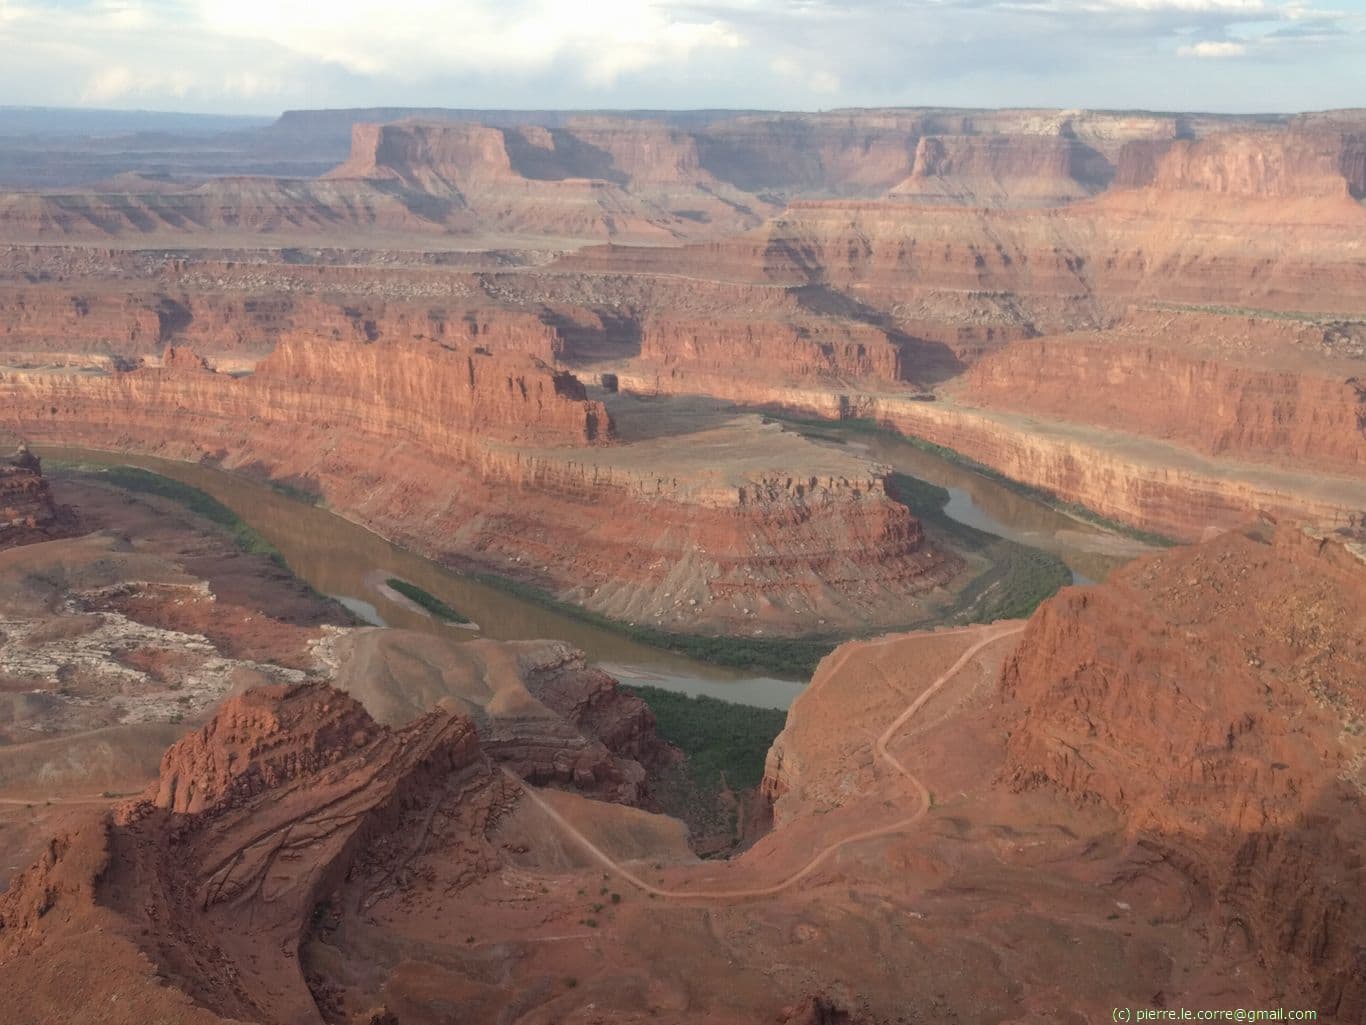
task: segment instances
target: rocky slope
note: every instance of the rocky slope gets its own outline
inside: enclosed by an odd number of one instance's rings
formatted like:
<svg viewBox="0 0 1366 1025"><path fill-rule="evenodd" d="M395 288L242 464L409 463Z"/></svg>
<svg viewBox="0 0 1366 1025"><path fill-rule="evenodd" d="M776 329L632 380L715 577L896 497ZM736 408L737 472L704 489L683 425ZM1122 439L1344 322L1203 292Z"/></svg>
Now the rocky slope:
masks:
<svg viewBox="0 0 1366 1025"><path fill-rule="evenodd" d="M358 698L378 721L391 726L405 725L435 706L469 716L489 757L535 785L557 787L624 804L650 806L647 772L676 761L679 753L658 739L653 714L641 699L620 689L615 679L585 663L584 655L560 641L499 642L484 640L457 642L438 636L387 629L361 629L332 634L317 650L318 658L330 668L331 683Z"/></svg>
<svg viewBox="0 0 1366 1025"><path fill-rule="evenodd" d="M217 233L292 237L353 232L358 229L414 235L446 233L454 226L473 226L451 203L432 196L420 203L365 182L251 178L217 178L203 184L178 189L126 192L0 193L0 217L6 240L46 240L76 238L194 237Z"/></svg>
<svg viewBox="0 0 1366 1025"><path fill-rule="evenodd" d="M1366 655L1366 550L1361 543L1284 526L1268 541L1233 532L1211 543L1144 559L1118 573L1102 588L1066 591L1040 608L1002 677L1002 689L1022 710L1010 733L1005 774L1016 788L1055 787L1079 801L1099 801L1122 813L1129 835L1187 873L1222 920L1222 946L1247 950L1273 972L1285 993L1344 1021L1366 1013L1366 949L1361 946L1366 890L1359 853L1366 838L1366 747L1362 739L1366 710L1360 668Z"/></svg>
<svg viewBox="0 0 1366 1025"><path fill-rule="evenodd" d="M488 870L491 856L482 832L505 800L506 787L482 755L471 722L459 716L433 714L398 732L377 726L354 701L319 685L253 691L228 703L207 727L171 748L163 760L161 780L145 799L54 843L48 857L15 882L0 900L0 972L29 984L8 987L9 1013L36 1020L64 1021L99 1002L110 1021L179 1020L319 1021L317 1007L299 963L299 942L319 902L348 876L364 875L377 892L403 885L403 835L447 849L468 877ZM149 984L141 967L149 958L159 966L159 980Z"/></svg>

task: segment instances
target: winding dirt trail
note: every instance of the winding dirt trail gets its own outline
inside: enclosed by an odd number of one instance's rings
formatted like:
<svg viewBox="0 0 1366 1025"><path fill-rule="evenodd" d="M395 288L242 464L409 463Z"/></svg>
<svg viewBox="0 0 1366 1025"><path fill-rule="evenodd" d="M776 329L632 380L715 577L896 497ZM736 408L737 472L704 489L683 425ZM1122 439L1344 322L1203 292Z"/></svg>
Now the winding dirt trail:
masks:
<svg viewBox="0 0 1366 1025"><path fill-rule="evenodd" d="M621 864L595 844L557 811L534 788L524 785L514 776L528 798L605 868L644 892L659 898L678 900L713 899L747 899L774 895L791 888L811 874L844 847L906 831L927 813L930 803L929 790L889 750L888 745L896 733L903 728L930 699L962 670L983 649L998 640L1024 632L1024 623L998 629L970 628L945 633L984 629L984 636L965 650L953 664L918 695L875 741L875 753L901 775L918 794L919 806L913 814L892 823L844 837L823 847L802 867L781 881L770 886L719 890L668 890L653 885ZM825 675L827 679L839 671L855 649L851 647ZM901 642L905 637L890 637L883 640L859 646L858 650Z"/></svg>

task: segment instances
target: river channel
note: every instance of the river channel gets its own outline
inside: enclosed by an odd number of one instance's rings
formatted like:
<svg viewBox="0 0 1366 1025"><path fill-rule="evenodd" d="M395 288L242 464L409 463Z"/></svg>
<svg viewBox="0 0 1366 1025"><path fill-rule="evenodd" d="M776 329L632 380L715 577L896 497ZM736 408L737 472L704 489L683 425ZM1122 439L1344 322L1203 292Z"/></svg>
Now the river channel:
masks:
<svg viewBox="0 0 1366 1025"><path fill-rule="evenodd" d="M123 453L45 446L40 451L48 459L96 464L137 466L196 487L224 504L278 549L294 573L318 591L335 598L371 624L442 633L455 639L485 637L503 640L553 638L567 641L626 684L649 685L763 707L788 708L805 681L765 676L690 659L630 639L547 608L455 572L389 542L351 520L242 476L202 465ZM1108 549L1117 539L913 446L878 436L851 436L839 439L877 460L949 489L948 514L979 528L1056 552L1067 561L1080 581L1097 580L1125 557ZM462 628L433 619L385 587L388 578L401 578L442 599L477 624L477 629Z"/></svg>

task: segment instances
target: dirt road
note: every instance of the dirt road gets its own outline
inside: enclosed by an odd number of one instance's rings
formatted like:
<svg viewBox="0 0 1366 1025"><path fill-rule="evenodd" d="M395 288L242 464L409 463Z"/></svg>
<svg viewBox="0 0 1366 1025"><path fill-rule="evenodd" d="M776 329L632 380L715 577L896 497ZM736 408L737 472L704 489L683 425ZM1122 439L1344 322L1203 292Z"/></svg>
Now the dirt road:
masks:
<svg viewBox="0 0 1366 1025"><path fill-rule="evenodd" d="M918 794L919 806L914 813L893 823L847 836L822 847L803 867L771 886L718 890L668 890L653 885L618 862L594 843L550 805L534 788L522 785L527 797L596 860L610 871L642 891L660 898L677 900L718 899L741 900L769 896L785 891L803 880L844 847L906 831L924 816L930 805L929 790L890 751L888 746L895 734L909 723L923 706L964 668L981 650L1000 639L1021 633L1025 628L1022 623L1000 628L971 628L984 630L984 636L968 648L953 664L914 699L877 739L875 749L877 756L903 777ZM838 672L853 651L903 641L903 637L890 637L872 644L848 649L836 664L826 672L828 678Z"/></svg>

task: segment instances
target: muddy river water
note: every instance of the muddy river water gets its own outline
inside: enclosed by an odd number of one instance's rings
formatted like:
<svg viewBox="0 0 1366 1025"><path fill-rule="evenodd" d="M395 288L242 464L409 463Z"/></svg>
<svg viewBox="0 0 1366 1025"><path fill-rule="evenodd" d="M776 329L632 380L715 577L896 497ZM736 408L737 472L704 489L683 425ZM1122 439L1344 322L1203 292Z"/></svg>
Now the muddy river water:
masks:
<svg viewBox="0 0 1366 1025"><path fill-rule="evenodd" d="M575 619L454 572L403 548L336 514L235 474L201 465L126 454L45 446L40 454L54 460L138 466L201 489L228 507L279 550L293 572L320 592L336 598L363 619L374 624L442 633L456 639L487 637L502 640L552 638L568 641L625 683L655 686L765 707L787 708L805 682L725 668L670 653ZM1097 579L1124 558L1105 549L1116 539L953 464L889 437L851 436L845 441L877 460L948 488L951 498L947 513L973 526L1054 551L1068 561L1080 579ZM384 585L390 577L401 578L442 599L476 624L478 629L464 628L432 619Z"/></svg>
<svg viewBox="0 0 1366 1025"><path fill-rule="evenodd" d="M1103 580L1112 570L1151 548L1066 513L959 464L943 458L887 433L874 433L832 424L797 428L813 440L834 439L873 460L946 489L950 496L944 512L951 518L1006 539L1048 551L1062 559L1073 572L1074 583L1087 584Z"/></svg>

